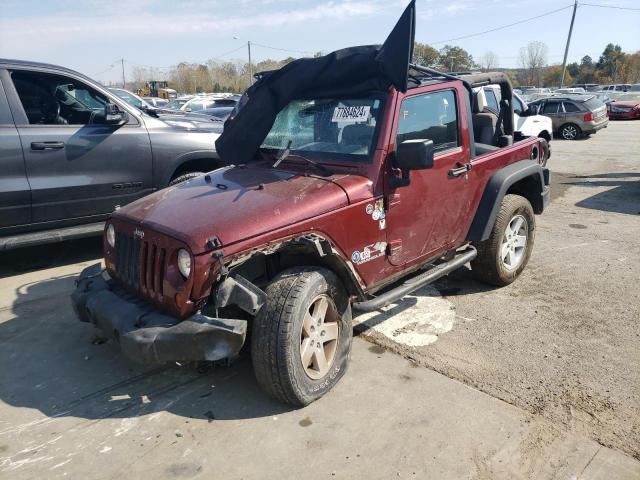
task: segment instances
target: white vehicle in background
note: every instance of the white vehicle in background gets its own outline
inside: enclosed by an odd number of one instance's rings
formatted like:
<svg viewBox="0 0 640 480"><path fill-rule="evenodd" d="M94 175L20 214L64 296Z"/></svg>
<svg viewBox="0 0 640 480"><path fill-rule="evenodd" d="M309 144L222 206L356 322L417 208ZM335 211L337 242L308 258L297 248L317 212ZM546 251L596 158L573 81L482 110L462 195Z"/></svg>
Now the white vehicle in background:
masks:
<svg viewBox="0 0 640 480"><path fill-rule="evenodd" d="M567 88L559 88L553 91L553 94L559 94L563 95L572 94L582 94L587 93L585 89L581 87L569 87Z"/></svg>
<svg viewBox="0 0 640 480"><path fill-rule="evenodd" d="M552 133L553 131L552 122L550 118L546 116L536 114L530 111L526 102L516 93L513 94L514 112L514 126L516 131L520 131L525 136L530 136L542 138L550 142L553 137ZM475 88L474 91L478 96L478 105L480 110L485 107L496 113L500 111L499 104L501 97L500 88L496 85L490 85L488 86Z"/></svg>

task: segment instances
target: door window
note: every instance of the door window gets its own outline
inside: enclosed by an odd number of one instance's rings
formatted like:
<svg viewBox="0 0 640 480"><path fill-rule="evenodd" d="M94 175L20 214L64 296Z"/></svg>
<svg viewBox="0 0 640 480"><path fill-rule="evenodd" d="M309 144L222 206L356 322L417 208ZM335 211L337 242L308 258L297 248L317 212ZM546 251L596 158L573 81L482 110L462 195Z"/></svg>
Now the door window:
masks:
<svg viewBox="0 0 640 480"><path fill-rule="evenodd" d="M442 91L409 97L404 99L401 106L396 142L397 146L405 140L422 139L429 139L433 141L435 152L457 147L459 144L456 103L456 98L454 92L450 90Z"/></svg>
<svg viewBox="0 0 640 480"><path fill-rule="evenodd" d="M558 108L560 104L559 102L546 102L546 103L543 110L543 114L545 115L554 114L558 113Z"/></svg>
<svg viewBox="0 0 640 480"><path fill-rule="evenodd" d="M485 96L487 102L487 106L493 110L497 112L500 110L496 96L493 90L489 88L485 88L484 90Z"/></svg>
<svg viewBox="0 0 640 480"><path fill-rule="evenodd" d="M563 102L564 110L567 113L579 112L580 110L575 104L568 102Z"/></svg>
<svg viewBox="0 0 640 480"><path fill-rule="evenodd" d="M95 90L76 80L68 77L40 72L14 71L10 74L27 117L29 124L48 125L83 125L95 123L103 123L105 114L105 106L108 102L107 98Z"/></svg>

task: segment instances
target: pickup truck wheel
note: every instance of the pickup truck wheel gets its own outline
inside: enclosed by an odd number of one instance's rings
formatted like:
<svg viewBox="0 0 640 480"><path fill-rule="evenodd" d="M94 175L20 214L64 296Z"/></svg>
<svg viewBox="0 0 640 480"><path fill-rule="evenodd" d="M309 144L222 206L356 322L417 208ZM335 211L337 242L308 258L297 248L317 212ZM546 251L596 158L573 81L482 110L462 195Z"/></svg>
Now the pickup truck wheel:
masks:
<svg viewBox="0 0 640 480"><path fill-rule="evenodd" d="M518 195L509 194L504 197L492 231L490 237L476 245L478 255L471 263L473 273L480 281L499 286L505 286L513 282L525 268L531 254L534 242L535 216L531 205L527 199Z"/></svg>
<svg viewBox="0 0 640 480"><path fill-rule="evenodd" d="M183 182L199 176L202 175L202 172L188 172L183 174L182 174L169 182L169 186L173 186Z"/></svg>
<svg viewBox="0 0 640 480"><path fill-rule="evenodd" d="M305 406L327 393L338 381L346 371L352 340L351 310L348 296L337 277L326 269L311 267L303 267L285 270L266 289L267 301L255 318L252 330L251 347L252 362L257 380L262 389L277 400L297 406Z"/></svg>
<svg viewBox="0 0 640 480"><path fill-rule="evenodd" d="M562 126L560 130L560 133L563 139L568 140L575 140L580 138L581 134L581 128L576 125L572 123L569 123Z"/></svg>

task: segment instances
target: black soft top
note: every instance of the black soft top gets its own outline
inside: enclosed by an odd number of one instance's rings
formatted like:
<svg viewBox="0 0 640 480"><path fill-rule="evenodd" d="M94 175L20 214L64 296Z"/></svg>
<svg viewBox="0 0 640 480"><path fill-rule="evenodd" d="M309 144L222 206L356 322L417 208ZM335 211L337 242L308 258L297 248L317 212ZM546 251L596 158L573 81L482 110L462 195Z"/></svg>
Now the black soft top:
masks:
<svg viewBox="0 0 640 480"><path fill-rule="evenodd" d="M226 122L223 133L216 141L216 148L219 156L226 163L240 164L250 162L254 157L272 126L278 113L292 100L317 98L358 97L373 91L387 91L391 85L404 93L408 87L408 68L413 53L415 22L415 0L411 0L394 28L382 46L378 45L361 46L342 49L321 57L297 59L278 70L262 73L255 84L246 91L237 108L236 113Z"/></svg>

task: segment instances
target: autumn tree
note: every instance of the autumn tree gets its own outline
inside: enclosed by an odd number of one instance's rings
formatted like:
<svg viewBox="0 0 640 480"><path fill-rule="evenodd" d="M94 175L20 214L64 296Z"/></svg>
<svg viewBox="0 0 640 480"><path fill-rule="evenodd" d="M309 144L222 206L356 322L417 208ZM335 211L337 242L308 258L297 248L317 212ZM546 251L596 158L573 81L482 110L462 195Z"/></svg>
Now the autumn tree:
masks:
<svg viewBox="0 0 640 480"><path fill-rule="evenodd" d="M544 68L547 64L548 49L545 43L537 41L527 43L527 46L520 49L519 59L519 63L525 74L525 82L529 85L539 85L542 83L542 79Z"/></svg>
<svg viewBox="0 0 640 480"><path fill-rule="evenodd" d="M481 69L486 72L493 70L498 67L499 62L498 57L493 51L487 51L480 57L479 64Z"/></svg>

